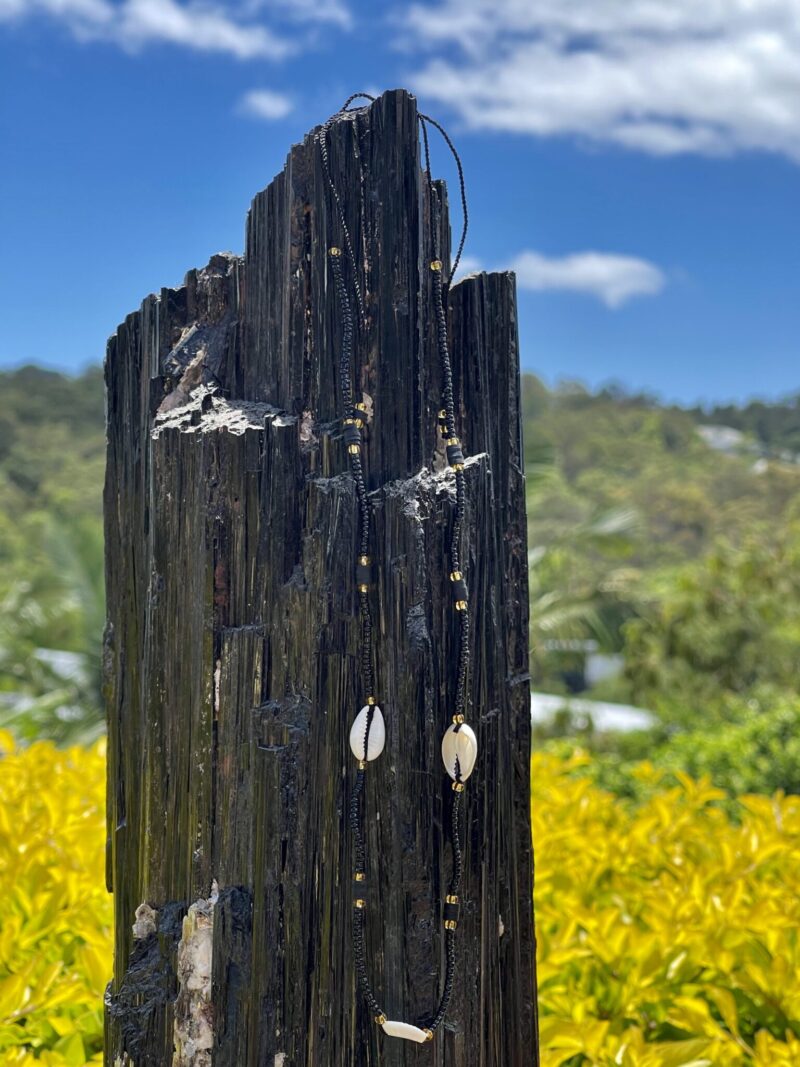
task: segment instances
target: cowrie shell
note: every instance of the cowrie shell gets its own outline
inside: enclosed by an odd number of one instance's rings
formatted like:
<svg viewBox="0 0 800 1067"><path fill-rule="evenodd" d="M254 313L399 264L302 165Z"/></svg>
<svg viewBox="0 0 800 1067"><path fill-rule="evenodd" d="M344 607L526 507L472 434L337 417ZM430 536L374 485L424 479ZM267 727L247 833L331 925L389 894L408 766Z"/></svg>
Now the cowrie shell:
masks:
<svg viewBox="0 0 800 1067"><path fill-rule="evenodd" d="M413 1025L400 1021L387 1020L382 1024L382 1028L385 1033L390 1036L402 1038L419 1043L423 1043L427 1041L428 1037L425 1031Z"/></svg>
<svg viewBox="0 0 800 1067"><path fill-rule="evenodd" d="M456 759L458 763L458 767L461 781L467 779L473 771L477 758L478 748L476 735L470 726L464 723L459 726L453 724L447 729L442 742L442 756L445 767L450 777L456 780Z"/></svg>
<svg viewBox="0 0 800 1067"><path fill-rule="evenodd" d="M349 738L351 750L357 759L370 761L376 759L384 749L385 743L385 723L380 708L376 705L370 707L365 705L357 715L352 725ZM373 715L370 727L366 753L364 744L368 717L371 710Z"/></svg>

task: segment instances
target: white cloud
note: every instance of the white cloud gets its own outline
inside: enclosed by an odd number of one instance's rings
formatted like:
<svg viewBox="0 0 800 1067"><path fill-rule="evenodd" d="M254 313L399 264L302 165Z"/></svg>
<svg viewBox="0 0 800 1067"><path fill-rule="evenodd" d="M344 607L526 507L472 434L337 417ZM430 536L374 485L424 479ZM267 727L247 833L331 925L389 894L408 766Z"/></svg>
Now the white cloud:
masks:
<svg viewBox="0 0 800 1067"><path fill-rule="evenodd" d="M61 19L73 25L99 25L113 20L113 9L107 0L0 0L0 21L8 21L35 14L44 14Z"/></svg>
<svg viewBox="0 0 800 1067"><path fill-rule="evenodd" d="M535 290L567 290L591 295L599 299L610 308L617 308L636 296L653 295L661 291L666 283L664 273L654 264L636 257L588 251L557 257L548 257L534 251L523 251L508 265L516 274L520 288Z"/></svg>
<svg viewBox="0 0 800 1067"><path fill-rule="evenodd" d="M352 17L347 7L338 0L270 0L270 5L282 8L292 17L301 22L326 22L340 25L344 28L349 28L352 23Z"/></svg>
<svg viewBox="0 0 800 1067"><path fill-rule="evenodd" d="M286 117L293 109L293 102L285 95L269 90L258 89L247 92L240 100L239 109L242 113L261 119L271 121Z"/></svg>
<svg viewBox="0 0 800 1067"><path fill-rule="evenodd" d="M223 53L242 60L262 58L280 60L298 49L296 41L257 20L256 13L261 3L249 7L219 0L120 0L0 0L0 22L40 15L48 16L63 22L78 41L109 40L129 50L137 50L151 44L166 43L197 51ZM277 17L278 12L293 21L313 21L347 23L347 11L338 0L325 0L316 7L308 0L272 0L269 11Z"/></svg>
<svg viewBox="0 0 800 1067"><path fill-rule="evenodd" d="M118 8L119 16L112 34L121 42L133 48L156 42L167 42L201 51L211 51L227 53L241 59L263 57L276 59L284 57L291 49L287 41L280 39L264 26L236 22L223 7L208 7L197 4L182 5L173 0L127 0Z"/></svg>
<svg viewBox="0 0 800 1067"><path fill-rule="evenodd" d="M519 288L536 291L571 291L595 297L610 308L616 309L637 296L654 295L663 290L667 280L662 270L654 264L639 257L590 251L552 257L526 249L501 268L515 271ZM486 268L476 256L462 256L456 275L457 279Z"/></svg>
<svg viewBox="0 0 800 1067"><path fill-rule="evenodd" d="M417 48L430 48L434 55L410 77L414 88L427 99L449 104L472 127L515 131L543 136L562 134L615 143L661 156L682 152L725 154L751 149L773 150L800 161L800 4L795 0L467 0L439 0L434 4L413 4L403 18Z"/></svg>

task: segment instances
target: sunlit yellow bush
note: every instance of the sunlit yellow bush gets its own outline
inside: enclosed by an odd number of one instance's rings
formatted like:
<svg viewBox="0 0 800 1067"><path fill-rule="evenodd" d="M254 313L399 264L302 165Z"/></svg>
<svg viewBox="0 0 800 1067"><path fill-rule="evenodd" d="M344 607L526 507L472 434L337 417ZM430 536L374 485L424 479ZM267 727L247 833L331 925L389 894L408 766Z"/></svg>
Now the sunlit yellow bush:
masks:
<svg viewBox="0 0 800 1067"><path fill-rule="evenodd" d="M104 880L105 747L58 749L49 743L38 743L22 751L14 751L10 735L0 730L0 1064L79 1067L102 1060L103 994L111 970L111 907Z"/></svg>
<svg viewBox="0 0 800 1067"><path fill-rule="evenodd" d="M663 789L633 812L577 774L581 759L566 762L539 754L532 762L532 804L536 866L535 890L543 1067L589 1063L601 1067L799 1067L800 1051L800 797L741 797L741 825L735 825L712 803L723 796L707 782L682 778L679 788ZM655 779L657 772L643 764L639 774Z"/></svg>
<svg viewBox="0 0 800 1067"><path fill-rule="evenodd" d="M683 779L680 788L659 788L653 799L633 810L580 776L581 761L538 755L532 763L539 982L543 1067L800 1067L800 798L750 796L741 799L742 819L738 826L713 804L720 794L707 783ZM15 752L8 735L0 735L0 1065L74 1067L101 1061L103 992L111 967L111 908L104 884L104 749L57 749L43 742ZM654 779L656 772L643 765L639 773Z"/></svg>

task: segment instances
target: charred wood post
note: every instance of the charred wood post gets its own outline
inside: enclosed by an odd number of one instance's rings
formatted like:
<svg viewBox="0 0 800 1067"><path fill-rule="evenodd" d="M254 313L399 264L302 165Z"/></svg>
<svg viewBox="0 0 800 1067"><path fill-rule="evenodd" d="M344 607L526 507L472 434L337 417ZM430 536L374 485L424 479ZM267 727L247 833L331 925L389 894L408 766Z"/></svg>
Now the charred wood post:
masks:
<svg viewBox="0 0 800 1067"><path fill-rule="evenodd" d="M110 339L106 362L108 462L105 495L108 617L104 647L109 736L107 882L115 901L115 968L106 999L106 1064L140 1067L362 1067L434 1064L449 1067L532 1067L537 1062L529 790L528 594L514 277L506 273L473 275L451 287L448 306L458 424L468 457L465 552L474 648L469 712L481 749L465 798L465 867L456 989L446 1025L422 1047L384 1036L360 1002L352 968L348 795L354 764L347 737L360 703L357 605L352 573L357 507L342 436L335 372L341 332L326 251L341 235L311 134L290 152L285 169L252 201L243 256L216 255L181 286L147 298ZM374 596L379 691L387 723L386 750L368 774L368 947L372 979L392 1017L416 1022L435 1006L443 972L442 903L451 863L446 830L451 790L439 753L457 663L446 552L453 483L436 423L442 388L433 332L429 263L430 205L420 165L415 99L393 90L365 110L336 119L329 134L330 165L357 248L370 327L355 386L370 402L364 448L381 567ZM442 245L447 251L451 234L444 211Z"/></svg>

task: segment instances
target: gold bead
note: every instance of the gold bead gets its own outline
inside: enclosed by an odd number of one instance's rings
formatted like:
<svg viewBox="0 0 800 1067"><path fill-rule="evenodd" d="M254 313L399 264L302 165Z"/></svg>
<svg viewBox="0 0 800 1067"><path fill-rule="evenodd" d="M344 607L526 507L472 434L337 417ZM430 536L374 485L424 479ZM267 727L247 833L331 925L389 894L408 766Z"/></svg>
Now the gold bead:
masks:
<svg viewBox="0 0 800 1067"><path fill-rule="evenodd" d="M459 713L452 716L452 720L454 724L459 725L463 724L465 721L464 715Z"/></svg>
<svg viewBox="0 0 800 1067"><path fill-rule="evenodd" d="M459 904L459 896L454 894L448 894L446 897L446 903L451 904Z"/></svg>
<svg viewBox="0 0 800 1067"><path fill-rule="evenodd" d="M354 902L354 906L358 909L364 909L366 906L366 901L362 899L356 899Z"/></svg>
<svg viewBox="0 0 800 1067"><path fill-rule="evenodd" d="M367 761L363 760L359 760L358 763L358 767L361 771L362 770L366 769L367 765Z"/></svg>
<svg viewBox="0 0 800 1067"><path fill-rule="evenodd" d="M357 882L364 882L366 878L365 872L357 871L354 876L354 880Z"/></svg>
<svg viewBox="0 0 800 1067"><path fill-rule="evenodd" d="M453 791L460 792L464 792L464 784L460 782L453 782L452 787Z"/></svg>
<svg viewBox="0 0 800 1067"><path fill-rule="evenodd" d="M467 601L463 600L459 600L455 602L455 609L458 611L466 611L468 607Z"/></svg>
<svg viewBox="0 0 800 1067"><path fill-rule="evenodd" d="M463 471L464 469L464 464L462 463L456 463L452 465L452 466L455 471Z"/></svg>
<svg viewBox="0 0 800 1067"><path fill-rule="evenodd" d="M355 403L354 407L358 410L363 412L367 412L367 406L365 402L361 401Z"/></svg>
<svg viewBox="0 0 800 1067"><path fill-rule="evenodd" d="M334 257L338 257L341 256L341 250L338 246L333 246L329 248L329 254Z"/></svg>
<svg viewBox="0 0 800 1067"><path fill-rule="evenodd" d="M366 699L367 704L371 706L375 705L376 704L376 700L375 696L368 696Z"/></svg>
<svg viewBox="0 0 800 1067"><path fill-rule="evenodd" d="M446 445L451 446L456 446L460 444L460 440L456 437L446 438Z"/></svg>
<svg viewBox="0 0 800 1067"><path fill-rule="evenodd" d="M374 1019L377 1024L381 1026L387 1021L387 1017L382 1013L375 1016Z"/></svg>
<svg viewBox="0 0 800 1067"><path fill-rule="evenodd" d="M426 1040L431 1042L434 1038L434 1034L432 1030L428 1028L423 1028L424 1032L426 1035Z"/></svg>
<svg viewBox="0 0 800 1067"><path fill-rule="evenodd" d="M438 417L440 419L446 419L447 417L447 413L446 409L443 408L439 410Z"/></svg>
<svg viewBox="0 0 800 1067"><path fill-rule="evenodd" d="M457 927L457 920L448 919L450 920L445 920L444 925L446 929L451 930L455 930Z"/></svg>
<svg viewBox="0 0 800 1067"><path fill-rule="evenodd" d="M461 580L463 576L461 571L454 571L450 573L450 580L454 582Z"/></svg>
<svg viewBox="0 0 800 1067"><path fill-rule="evenodd" d="M439 259L435 259L431 261L430 266L431 270L436 271L441 271L442 267L442 263Z"/></svg>
<svg viewBox="0 0 800 1067"><path fill-rule="evenodd" d="M366 584L358 584L358 591L361 593L367 593L369 590L369 586Z"/></svg>
<svg viewBox="0 0 800 1067"><path fill-rule="evenodd" d="M358 561L359 565L366 566L370 565L371 561L370 557L366 555L358 556Z"/></svg>
<svg viewBox="0 0 800 1067"><path fill-rule="evenodd" d="M353 418L345 418L343 421L343 425L354 425L359 429L363 427L364 423L361 419Z"/></svg>
<svg viewBox="0 0 800 1067"><path fill-rule="evenodd" d="M360 445L354 443L349 445L348 446L348 452L351 454L357 454L360 450Z"/></svg>

